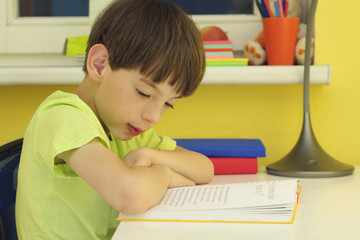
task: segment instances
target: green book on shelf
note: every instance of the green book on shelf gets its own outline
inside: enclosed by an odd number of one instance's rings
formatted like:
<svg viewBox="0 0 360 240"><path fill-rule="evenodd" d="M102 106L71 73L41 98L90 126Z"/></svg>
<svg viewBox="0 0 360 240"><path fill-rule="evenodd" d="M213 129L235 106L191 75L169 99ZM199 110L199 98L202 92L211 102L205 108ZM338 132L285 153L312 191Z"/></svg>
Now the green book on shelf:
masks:
<svg viewBox="0 0 360 240"><path fill-rule="evenodd" d="M206 59L206 65L209 66L248 66L248 59L246 58L233 58L227 59L219 58L217 59Z"/></svg>

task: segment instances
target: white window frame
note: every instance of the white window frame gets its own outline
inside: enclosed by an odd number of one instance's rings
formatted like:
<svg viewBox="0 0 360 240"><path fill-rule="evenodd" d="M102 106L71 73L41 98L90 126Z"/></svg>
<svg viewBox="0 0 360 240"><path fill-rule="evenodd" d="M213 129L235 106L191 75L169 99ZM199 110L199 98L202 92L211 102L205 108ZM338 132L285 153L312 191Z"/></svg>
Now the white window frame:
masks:
<svg viewBox="0 0 360 240"><path fill-rule="evenodd" d="M17 17L18 1L16 0L0 0L0 53L11 54L59 54L63 53L66 39L67 37L89 35L91 24L99 11L98 9L104 8L111 0L90 0L89 13L89 17Z"/></svg>
<svg viewBox="0 0 360 240"><path fill-rule="evenodd" d="M90 31L91 25L98 12L111 2L111 0L90 0L89 7L89 17L17 17L17 0L0 0L0 54L62 54L64 51L65 41L67 37L88 35ZM255 37L261 27L261 19L257 13L253 15L201 15L193 16L194 21L197 23L200 29L206 26L215 25L220 27L227 32L228 36L234 43L234 49L239 50L243 49L243 46L246 41Z"/></svg>

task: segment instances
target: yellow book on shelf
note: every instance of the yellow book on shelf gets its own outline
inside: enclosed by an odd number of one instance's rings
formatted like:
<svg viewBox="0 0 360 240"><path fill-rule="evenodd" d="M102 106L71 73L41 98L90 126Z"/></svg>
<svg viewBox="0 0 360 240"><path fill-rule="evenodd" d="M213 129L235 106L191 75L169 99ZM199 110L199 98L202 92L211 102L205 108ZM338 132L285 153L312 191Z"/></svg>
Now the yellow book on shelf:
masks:
<svg viewBox="0 0 360 240"><path fill-rule="evenodd" d="M298 201L298 197L300 190L297 179L284 180L253 182L210 185L201 185L190 187L183 187L168 189L164 197L156 206L141 214L124 214L120 213L118 220L125 221L160 221L183 222L217 222L240 223L277 223L281 224L294 222Z"/></svg>
<svg viewBox="0 0 360 240"><path fill-rule="evenodd" d="M206 65L209 66L248 66L248 59L246 58L207 58L206 61Z"/></svg>

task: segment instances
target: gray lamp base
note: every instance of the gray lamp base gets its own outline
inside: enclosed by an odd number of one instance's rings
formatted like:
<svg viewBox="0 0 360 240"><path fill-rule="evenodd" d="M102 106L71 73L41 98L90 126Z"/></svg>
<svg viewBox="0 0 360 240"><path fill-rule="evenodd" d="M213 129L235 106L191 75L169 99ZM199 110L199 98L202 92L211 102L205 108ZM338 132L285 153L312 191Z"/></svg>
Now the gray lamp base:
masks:
<svg viewBox="0 0 360 240"><path fill-rule="evenodd" d="M306 177L313 178L336 177L349 175L353 173L354 169L352 165L345 164L338 161L325 152L318 143L313 133L310 120L310 113L304 113L302 132L298 141L294 147L285 157L274 163L267 166L266 168L268 173L271 174L290 177Z"/></svg>

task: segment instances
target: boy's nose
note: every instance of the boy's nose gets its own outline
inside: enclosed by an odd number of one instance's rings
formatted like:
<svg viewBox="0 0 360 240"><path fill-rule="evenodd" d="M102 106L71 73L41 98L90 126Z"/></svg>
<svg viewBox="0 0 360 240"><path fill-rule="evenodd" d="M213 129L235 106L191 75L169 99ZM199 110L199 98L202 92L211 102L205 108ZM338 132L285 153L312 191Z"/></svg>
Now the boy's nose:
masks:
<svg viewBox="0 0 360 240"><path fill-rule="evenodd" d="M148 107L144 110L143 115L142 117L147 121L153 123L151 124L155 124L159 122L161 118L162 114L162 109L161 107L154 104L153 105Z"/></svg>

